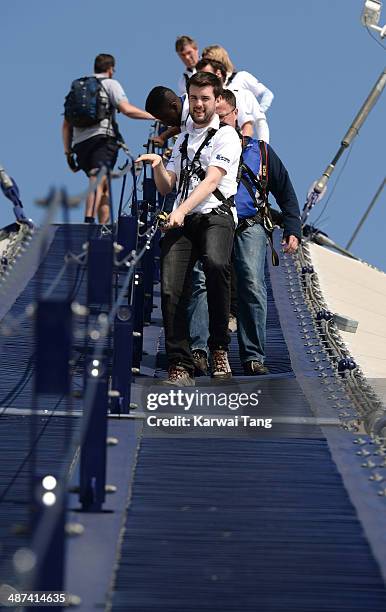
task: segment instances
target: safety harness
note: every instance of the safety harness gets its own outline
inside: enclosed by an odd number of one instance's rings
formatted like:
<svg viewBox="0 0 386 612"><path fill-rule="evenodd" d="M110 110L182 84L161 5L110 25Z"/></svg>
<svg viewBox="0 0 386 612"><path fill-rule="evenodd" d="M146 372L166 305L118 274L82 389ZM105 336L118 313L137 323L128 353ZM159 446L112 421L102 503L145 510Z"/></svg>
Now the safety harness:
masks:
<svg viewBox="0 0 386 612"><path fill-rule="evenodd" d="M195 175L202 181L206 177L206 172L202 167L200 159L201 153L204 148L211 140L218 130L210 127L205 138L196 152L190 163L187 152L189 134L187 133L180 147L181 158L180 173L177 195L181 194L180 197L180 202L184 201L188 196L190 180ZM210 212L216 214L232 214L231 209L235 205L233 196L227 199L217 187L212 193L222 204ZM226 125L220 123L219 130Z"/></svg>
<svg viewBox="0 0 386 612"><path fill-rule="evenodd" d="M250 226L260 223L265 231L271 249L272 265L279 266L279 257L273 245L273 232L275 225L273 221L270 206L268 200L268 153L267 144L263 141L259 141L261 161L261 176L256 175L243 160L241 154L237 179L237 183L241 182L248 192L257 210L255 216L240 220L235 233L240 233ZM188 196L190 180L195 174L201 181L205 179L206 173L201 164L200 157L202 151L216 133L217 129L211 128L190 162L187 153L189 134L186 134L180 148L181 157L180 174L177 195L180 195L180 202L184 201ZM233 196L227 199L217 187L212 193L222 204L210 212L216 214L232 214L231 208L235 205ZM220 123L219 130L227 124ZM257 194L261 195L259 199Z"/></svg>
<svg viewBox="0 0 386 612"><path fill-rule="evenodd" d="M236 75L237 75L237 71L235 71L231 73L231 74L228 78L226 82L225 87L228 87L231 83Z"/></svg>
<svg viewBox="0 0 386 612"><path fill-rule="evenodd" d="M261 176L255 174L245 162L241 159L241 163L239 169L239 181L243 184L251 198L257 210L254 216L240 220L235 233L240 233L249 227L257 223L261 224L267 236L271 249L272 265L279 266L279 257L273 245L273 233L275 225L273 220L270 206L268 200L268 151L267 144L260 139L259 144L261 159ZM257 194L261 195L259 199Z"/></svg>

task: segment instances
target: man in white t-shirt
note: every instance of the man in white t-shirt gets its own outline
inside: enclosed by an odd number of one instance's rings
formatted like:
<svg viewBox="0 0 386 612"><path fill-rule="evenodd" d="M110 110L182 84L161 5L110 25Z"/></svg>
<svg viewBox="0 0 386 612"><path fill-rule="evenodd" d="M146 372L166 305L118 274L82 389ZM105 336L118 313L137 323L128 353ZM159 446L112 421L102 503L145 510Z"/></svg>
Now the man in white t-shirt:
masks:
<svg viewBox="0 0 386 612"><path fill-rule="evenodd" d="M94 76L102 81L102 88L100 92L101 99L105 99L105 106L110 109L108 115L96 124L89 127L73 127L65 117L62 128L62 134L64 149L68 164L72 171L83 170L89 177L90 183L95 181L95 172L103 166L112 169L116 162L121 139L115 117L117 110L131 118L153 120L153 116L130 103L120 83L112 78L115 71L115 58L109 54L100 54L95 58L94 67ZM109 219L109 202L107 181L105 177L98 186L96 193L91 193L88 197L86 203L85 222L93 224L96 213L100 223L107 223Z"/></svg>
<svg viewBox="0 0 386 612"><path fill-rule="evenodd" d="M189 80L196 72L195 67L199 59L199 50L196 41L189 36L185 35L177 38L175 45L175 49L177 54L186 67L178 82L178 93L181 95L187 92L187 84Z"/></svg>
<svg viewBox="0 0 386 612"><path fill-rule="evenodd" d="M187 310L190 298L192 269L198 260L202 262L207 284L210 338L208 342L212 359L212 377L219 379L230 378L231 374L227 354L227 347L229 343L228 324L229 316L231 256L235 225L233 196L237 191L237 176L241 151L240 139L235 130L229 126L220 127L216 108L222 92L221 81L213 74L196 73L187 85L192 123L187 126L187 130L177 138L170 161L165 169L160 155L150 154L141 156L137 161L152 162L157 190L164 194L169 193L177 184L177 196L174 209L169 218L165 236L161 242L161 265L162 273L161 290L166 350L169 361L169 375L166 383L178 386L194 385L194 365L190 349Z"/></svg>
<svg viewBox="0 0 386 612"><path fill-rule="evenodd" d="M238 89L232 88L236 98L238 113L238 122L243 136L253 137L255 127L257 139L269 143L269 129L265 115L262 111L256 98L251 92L246 89ZM227 74L225 66L221 62L207 58L203 58L196 65L197 71L210 72L219 77L224 87Z"/></svg>

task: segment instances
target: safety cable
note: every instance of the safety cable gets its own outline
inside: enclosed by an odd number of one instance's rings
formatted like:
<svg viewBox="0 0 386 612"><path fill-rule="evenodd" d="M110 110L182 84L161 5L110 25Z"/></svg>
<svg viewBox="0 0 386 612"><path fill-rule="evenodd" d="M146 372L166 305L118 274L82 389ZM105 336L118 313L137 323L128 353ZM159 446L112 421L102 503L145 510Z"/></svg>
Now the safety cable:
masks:
<svg viewBox="0 0 386 612"><path fill-rule="evenodd" d="M352 151L355 147L356 141L354 140L351 146L348 151L346 158L339 172L329 195L322 209L322 210L318 216L314 222L313 220L313 225L316 225L322 216L325 212L330 201L334 193L344 171L350 158Z"/></svg>
<svg viewBox="0 0 386 612"><path fill-rule="evenodd" d="M386 50L386 46L382 44L370 30L371 29L367 26L366 25L366 29L371 38L384 50Z"/></svg>

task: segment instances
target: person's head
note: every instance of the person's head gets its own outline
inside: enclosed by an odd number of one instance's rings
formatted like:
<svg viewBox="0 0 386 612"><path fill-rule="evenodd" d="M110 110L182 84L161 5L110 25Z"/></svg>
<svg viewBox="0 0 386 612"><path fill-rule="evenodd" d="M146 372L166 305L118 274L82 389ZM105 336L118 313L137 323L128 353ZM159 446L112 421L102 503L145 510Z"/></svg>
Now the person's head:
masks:
<svg viewBox="0 0 386 612"><path fill-rule="evenodd" d="M150 113L166 125L175 127L179 127L181 123L182 105L181 99L176 94L173 90L163 86L155 86L150 92L147 97L145 105L146 111Z"/></svg>
<svg viewBox="0 0 386 612"><path fill-rule="evenodd" d="M176 38L175 49L179 57L187 68L194 68L199 60L199 53L198 46L195 40L190 37L185 35Z"/></svg>
<svg viewBox="0 0 386 612"><path fill-rule="evenodd" d="M222 46L218 45L211 45L204 48L202 52L202 57L212 59L221 62L225 66L227 73L232 73L234 70L234 66L230 59L230 58L227 52Z"/></svg>
<svg viewBox="0 0 386 612"><path fill-rule="evenodd" d="M112 55L103 53L95 57L94 63L94 71L96 74L103 73L108 73L111 78L114 73L115 69L115 59Z"/></svg>
<svg viewBox="0 0 386 612"><path fill-rule="evenodd" d="M215 74L221 81L223 85L227 75L225 67L221 62L207 58L203 58L197 63L196 68L198 72L206 72Z"/></svg>
<svg viewBox="0 0 386 612"><path fill-rule="evenodd" d="M238 112L236 104L236 98L233 92L230 90L225 89L222 94L218 102L216 111L219 116L221 122L236 128L237 124L237 118Z"/></svg>
<svg viewBox="0 0 386 612"><path fill-rule="evenodd" d="M214 74L207 72L198 72L191 77L188 84L189 107L191 116L195 124L203 127L209 124L217 110L217 105L222 92L222 84L219 78Z"/></svg>

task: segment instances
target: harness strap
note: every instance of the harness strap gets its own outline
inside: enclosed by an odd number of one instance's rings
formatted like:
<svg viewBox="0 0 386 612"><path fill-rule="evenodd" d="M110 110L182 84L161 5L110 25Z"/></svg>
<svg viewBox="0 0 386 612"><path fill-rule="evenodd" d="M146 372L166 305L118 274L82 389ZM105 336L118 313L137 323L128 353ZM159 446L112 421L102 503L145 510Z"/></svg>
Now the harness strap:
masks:
<svg viewBox="0 0 386 612"><path fill-rule="evenodd" d="M102 88L106 94L109 104L109 121L114 132L117 143L125 152L129 150L128 149L123 137L119 129L118 123L117 123L114 112L114 108L111 102L110 97L108 92L104 86L102 81L107 79L109 77L102 77L98 79ZM107 130L106 133L107 135Z"/></svg>
<svg viewBox="0 0 386 612"><path fill-rule="evenodd" d="M261 177L257 176L243 161L242 165L242 169L248 177L248 179L243 175L239 178L251 197L254 204L261 216L261 224L266 233L270 245L272 262L273 266L279 266L279 257L273 245L273 231L275 225L273 221L268 198L268 153L267 144L263 141L259 141L261 157ZM256 195L257 191L263 200L259 205ZM247 227L247 225L241 228L241 231ZM256 189L255 193L252 186Z"/></svg>
<svg viewBox="0 0 386 612"><path fill-rule="evenodd" d="M227 81L225 86L228 87L231 83L236 75L237 75L237 71L234 71L229 77Z"/></svg>
<svg viewBox="0 0 386 612"><path fill-rule="evenodd" d="M181 201L185 200L188 194L190 178L195 174L201 181L204 180L206 173L200 163L200 156L202 151L216 133L216 129L213 128L209 129L205 138L195 153L190 165L188 162L188 157L187 152L189 133L185 134L184 140L180 146L181 157L180 176L177 194L181 193ZM230 208L235 205L233 199L227 199L217 187L212 193L226 207ZM221 123L220 128L224 126Z"/></svg>

